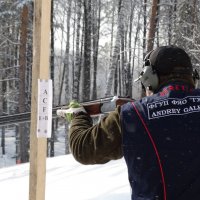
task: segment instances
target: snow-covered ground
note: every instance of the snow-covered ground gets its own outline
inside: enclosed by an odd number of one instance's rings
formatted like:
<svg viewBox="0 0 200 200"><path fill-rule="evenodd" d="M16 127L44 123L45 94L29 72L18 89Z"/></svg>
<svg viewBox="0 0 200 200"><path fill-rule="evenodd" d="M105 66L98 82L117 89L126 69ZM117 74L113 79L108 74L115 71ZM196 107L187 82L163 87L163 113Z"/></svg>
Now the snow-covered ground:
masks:
<svg viewBox="0 0 200 200"><path fill-rule="evenodd" d="M19 152L19 147L17 148L17 144L19 146L19 137L20 136L16 137L16 128L15 125L11 126L5 127L5 135L4 148L5 154L3 154L2 139L2 131L0 126L0 168L12 166L16 165L16 160L17 150L18 149ZM60 123L58 127L58 128L55 133L54 151L54 155L56 156L65 155L65 148L66 132L64 123L63 119L62 122L60 119ZM28 135L31 133L27 132Z"/></svg>
<svg viewBox="0 0 200 200"><path fill-rule="evenodd" d="M124 159L109 162L103 165L84 165L77 163L71 155L65 155L63 156L59 156L52 158L47 158L46 188L46 200L116 200L130 200L130 187L129 187L127 171ZM29 163L8 167L0 169L0 195L2 200L28 200L29 188Z"/></svg>

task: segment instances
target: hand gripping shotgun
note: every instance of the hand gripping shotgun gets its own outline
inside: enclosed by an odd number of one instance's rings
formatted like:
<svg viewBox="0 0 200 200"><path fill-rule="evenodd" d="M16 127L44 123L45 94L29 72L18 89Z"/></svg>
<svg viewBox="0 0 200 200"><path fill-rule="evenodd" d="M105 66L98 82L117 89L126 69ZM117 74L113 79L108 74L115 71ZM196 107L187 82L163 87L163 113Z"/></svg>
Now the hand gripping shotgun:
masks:
<svg viewBox="0 0 200 200"><path fill-rule="evenodd" d="M112 111L119 105L121 106L122 105L129 102L134 101L134 99L126 97L114 96L110 97L102 98L101 99L88 101L89 102L83 102L79 104L82 106L83 106L87 113L92 117L98 116L102 114L106 114ZM68 106L64 106L60 108L62 109L58 109L57 112L57 114L58 116L60 111L61 113L63 108L64 109L66 110L70 108Z"/></svg>

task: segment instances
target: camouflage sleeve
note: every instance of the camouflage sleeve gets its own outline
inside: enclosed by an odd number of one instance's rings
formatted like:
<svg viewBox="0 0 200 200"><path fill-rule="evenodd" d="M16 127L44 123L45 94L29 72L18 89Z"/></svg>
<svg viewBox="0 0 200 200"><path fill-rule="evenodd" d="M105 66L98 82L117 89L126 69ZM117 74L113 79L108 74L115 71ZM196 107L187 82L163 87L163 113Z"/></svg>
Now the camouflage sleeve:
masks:
<svg viewBox="0 0 200 200"><path fill-rule="evenodd" d="M91 118L87 115L83 113L79 114L80 115L75 116L71 123L71 126L69 132L69 136L70 148L73 155L77 161L83 164L102 164L112 160L118 159L122 157L122 136L120 124L120 107L118 106L113 112L109 113L109 115L100 120L99 124L93 125Z"/></svg>

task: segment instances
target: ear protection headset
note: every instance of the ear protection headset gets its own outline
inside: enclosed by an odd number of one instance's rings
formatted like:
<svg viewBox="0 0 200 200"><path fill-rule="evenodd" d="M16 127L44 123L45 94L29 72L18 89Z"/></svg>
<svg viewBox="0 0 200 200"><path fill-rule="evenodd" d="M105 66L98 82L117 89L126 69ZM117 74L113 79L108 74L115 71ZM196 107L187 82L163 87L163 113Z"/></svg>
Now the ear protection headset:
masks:
<svg viewBox="0 0 200 200"><path fill-rule="evenodd" d="M152 50L145 56L144 60L143 69L139 76L136 80L134 80L135 82L139 80L141 81L142 85L146 91L147 88L148 89L152 91L154 91L158 88L159 84L159 79L157 69L153 65L150 58L151 54L156 50ZM191 73L190 69L185 68L181 68L179 69L174 71L173 69L172 73L178 74L180 77L180 74L187 74ZM198 78L199 80L199 75L196 69L194 71L193 69L192 75L194 82L197 82Z"/></svg>
<svg viewBox="0 0 200 200"><path fill-rule="evenodd" d="M150 56L154 50L150 51L145 57L144 60L143 69L139 76L135 81L135 82L139 80L141 81L143 87L146 89L148 88L148 89L153 91L157 89L159 85L159 79L155 69L153 67L150 60Z"/></svg>

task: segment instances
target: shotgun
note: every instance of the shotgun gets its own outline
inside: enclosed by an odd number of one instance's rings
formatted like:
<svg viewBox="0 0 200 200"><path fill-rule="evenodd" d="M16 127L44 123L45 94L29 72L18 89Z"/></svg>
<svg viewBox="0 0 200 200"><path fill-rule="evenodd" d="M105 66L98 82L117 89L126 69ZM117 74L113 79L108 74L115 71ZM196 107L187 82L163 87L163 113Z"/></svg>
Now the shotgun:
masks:
<svg viewBox="0 0 200 200"><path fill-rule="evenodd" d="M112 97L108 97L95 100L87 101L89 102L84 102L80 103L85 109L90 116L91 114L91 117L94 117L99 115L108 113L112 111L116 108L117 105L122 105L128 102L134 101L135 100L127 97L113 96ZM28 122L31 120L31 112L27 112L23 113L19 113L10 115L6 115L0 116L0 126L3 126L8 125L21 123ZM52 116L53 118L57 118L58 117L57 114L60 110L69 108L68 107L64 105L62 106L57 106L52 109Z"/></svg>
<svg viewBox="0 0 200 200"><path fill-rule="evenodd" d="M81 106L83 106L87 113L92 117L98 116L99 115L108 113L115 110L114 109L119 105L120 106L124 104L129 102L134 101L134 99L126 97L114 96L110 97L102 98L101 99L89 101L87 102L80 103ZM63 106L62 108L57 110L57 115L65 109L66 110L70 108L67 106Z"/></svg>

